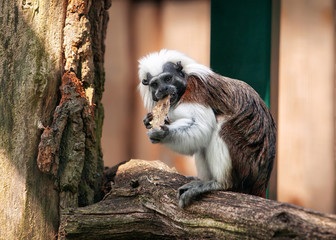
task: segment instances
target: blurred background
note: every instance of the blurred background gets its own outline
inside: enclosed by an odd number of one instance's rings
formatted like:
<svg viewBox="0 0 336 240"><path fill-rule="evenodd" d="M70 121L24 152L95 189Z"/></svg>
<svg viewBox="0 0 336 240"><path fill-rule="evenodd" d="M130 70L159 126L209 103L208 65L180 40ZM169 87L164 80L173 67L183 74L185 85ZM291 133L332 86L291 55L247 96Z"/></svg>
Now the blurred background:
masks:
<svg viewBox="0 0 336 240"><path fill-rule="evenodd" d="M105 165L111 167L120 162L132 159L161 160L185 175L197 175L193 159L173 153L169 149L149 143L142 120L146 113L138 91L137 60L148 53L164 48L182 51L199 62L210 67L220 74L245 81L255 88L270 108L278 126L277 157L271 179L269 194L271 199L287 202L325 212L336 213L336 93L335 66L336 0L178 0L113 0L109 11L110 18L106 38L105 67L106 73L105 92L103 98L105 113L102 142Z"/></svg>

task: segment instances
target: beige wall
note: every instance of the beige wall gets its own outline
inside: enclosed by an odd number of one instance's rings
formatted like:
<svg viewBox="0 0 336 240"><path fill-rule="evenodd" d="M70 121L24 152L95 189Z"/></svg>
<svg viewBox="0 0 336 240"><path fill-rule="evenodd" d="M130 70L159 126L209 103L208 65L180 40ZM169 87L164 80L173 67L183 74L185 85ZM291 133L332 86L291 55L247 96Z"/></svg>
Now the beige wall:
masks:
<svg viewBox="0 0 336 240"><path fill-rule="evenodd" d="M325 212L334 212L335 180L335 156L333 150L335 145L334 128L335 82L335 41L334 37L335 32L333 0L282 0L281 9L280 36L279 83L278 152L278 200L292 203L308 207Z"/></svg>
<svg viewBox="0 0 336 240"><path fill-rule="evenodd" d="M113 1L113 5L109 10L109 18L110 16L105 44L106 44L105 59L105 73L106 77L105 86L105 90L102 101L104 106L105 112L102 139L102 143L105 165L109 166L128 159L129 144L131 136L128 120L131 102L129 95L132 73L130 63L131 62L130 45L131 41L129 31L130 22L129 13L129 1Z"/></svg>
<svg viewBox="0 0 336 240"><path fill-rule="evenodd" d="M335 29L334 16L335 0L272 0L281 6L280 25L280 34L276 34L276 18L273 27L272 52L276 53L278 41L280 45L279 54L272 55L272 94L271 98L272 110L278 119L278 169L277 173L278 189L278 200L293 203L326 212L335 212L335 148L335 115L336 111L335 82ZM210 0L170 1L140 1L114 0L110 13L110 19L106 42L106 80L103 101L105 108L105 118L102 142L105 164L111 166L131 158L160 159L177 168L181 172L188 175L196 175L193 160L173 153L166 148L151 144L148 140L142 120L146 113L136 88L139 81L137 77L137 59L150 52L165 48L176 49L184 52L205 65L209 65L210 35Z"/></svg>
<svg viewBox="0 0 336 240"><path fill-rule="evenodd" d="M153 51L157 51L163 48L180 50L201 63L209 65L210 53L210 0L176 1L162 1L161 5L153 1L139 1L135 2L124 0L115 0L112 4L106 42L106 60L105 65L106 75L105 92L103 98L103 102L105 110L105 117L102 142L105 164L111 166L119 162L133 158L150 159L148 160L160 159L187 175L197 175L192 158L178 155L163 147L151 144L148 139L142 120L146 113L136 87L139 82L137 75L137 59Z"/></svg>

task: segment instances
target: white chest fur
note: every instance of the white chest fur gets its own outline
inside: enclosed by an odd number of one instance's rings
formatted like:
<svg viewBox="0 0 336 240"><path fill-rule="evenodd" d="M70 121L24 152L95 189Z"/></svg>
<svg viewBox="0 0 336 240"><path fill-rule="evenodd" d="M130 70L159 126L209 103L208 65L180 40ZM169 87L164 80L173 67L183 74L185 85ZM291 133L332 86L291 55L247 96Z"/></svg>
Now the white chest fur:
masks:
<svg viewBox="0 0 336 240"><path fill-rule="evenodd" d="M175 108L171 108L168 114L168 117L171 122L169 126L169 134L163 143L174 151L187 155L195 155L195 159L199 177L205 180L216 179L217 181L226 185L231 185L228 181L231 169L231 160L228 148L224 141L220 137L218 133L224 121L220 120L218 123L214 114L211 108L200 104L190 103L184 103L179 105Z"/></svg>

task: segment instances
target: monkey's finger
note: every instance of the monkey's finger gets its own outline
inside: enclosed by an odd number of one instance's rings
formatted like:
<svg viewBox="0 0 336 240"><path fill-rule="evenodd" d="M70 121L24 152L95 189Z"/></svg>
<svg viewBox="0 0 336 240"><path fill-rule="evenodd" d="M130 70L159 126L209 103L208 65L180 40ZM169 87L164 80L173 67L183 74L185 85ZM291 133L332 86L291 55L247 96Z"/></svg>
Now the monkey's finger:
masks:
<svg viewBox="0 0 336 240"><path fill-rule="evenodd" d="M160 141L155 139L150 139L151 143L154 144L160 143Z"/></svg>
<svg viewBox="0 0 336 240"><path fill-rule="evenodd" d="M149 122L153 120L153 116L152 113L148 113L143 120L143 122L145 125L149 123Z"/></svg>
<svg viewBox="0 0 336 240"><path fill-rule="evenodd" d="M193 194L191 190L188 190L179 197L179 207L184 208L190 205L192 201L195 196L195 194Z"/></svg>
<svg viewBox="0 0 336 240"><path fill-rule="evenodd" d="M187 191L187 189L181 188L178 189L177 198L178 198L182 197L180 196L183 195L183 193Z"/></svg>
<svg viewBox="0 0 336 240"><path fill-rule="evenodd" d="M169 132L169 128L165 125L161 125L160 127L162 131L167 132Z"/></svg>
<svg viewBox="0 0 336 240"><path fill-rule="evenodd" d="M185 208L187 203L183 200L181 199L179 199L179 207L181 208Z"/></svg>
<svg viewBox="0 0 336 240"><path fill-rule="evenodd" d="M177 197L180 198L182 195L193 187L191 183L191 182L188 183L182 186L178 189L178 193Z"/></svg>

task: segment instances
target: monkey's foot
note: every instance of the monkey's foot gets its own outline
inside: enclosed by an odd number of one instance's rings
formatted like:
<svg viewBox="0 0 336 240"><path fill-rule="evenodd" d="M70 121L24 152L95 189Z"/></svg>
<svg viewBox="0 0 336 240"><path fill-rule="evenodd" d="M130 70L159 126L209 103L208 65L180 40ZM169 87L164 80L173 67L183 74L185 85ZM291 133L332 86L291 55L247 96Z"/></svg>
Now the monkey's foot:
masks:
<svg viewBox="0 0 336 240"><path fill-rule="evenodd" d="M191 201L195 199L197 197L204 193L215 190L221 190L223 189L222 185L215 180L210 180L212 181L194 181L186 184L179 188L178 191L179 205L182 209L183 208L189 205L190 205Z"/></svg>

